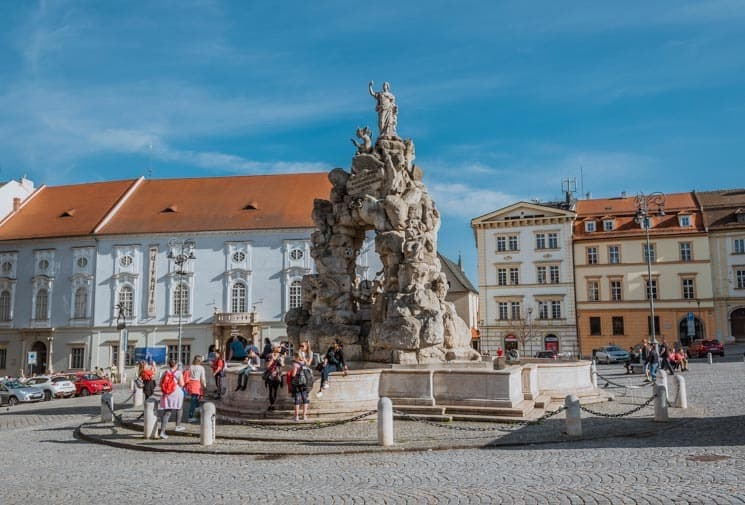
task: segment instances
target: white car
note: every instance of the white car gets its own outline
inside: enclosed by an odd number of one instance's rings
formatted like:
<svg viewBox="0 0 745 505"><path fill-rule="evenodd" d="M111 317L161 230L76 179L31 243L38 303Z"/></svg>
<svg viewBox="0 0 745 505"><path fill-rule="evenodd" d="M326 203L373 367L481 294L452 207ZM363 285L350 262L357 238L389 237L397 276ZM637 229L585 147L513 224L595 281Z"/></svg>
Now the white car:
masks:
<svg viewBox="0 0 745 505"><path fill-rule="evenodd" d="M76 391L75 385L65 376L52 377L44 376L37 376L26 380L26 385L41 388L44 392L44 400L47 401L55 397L71 397L75 395Z"/></svg>

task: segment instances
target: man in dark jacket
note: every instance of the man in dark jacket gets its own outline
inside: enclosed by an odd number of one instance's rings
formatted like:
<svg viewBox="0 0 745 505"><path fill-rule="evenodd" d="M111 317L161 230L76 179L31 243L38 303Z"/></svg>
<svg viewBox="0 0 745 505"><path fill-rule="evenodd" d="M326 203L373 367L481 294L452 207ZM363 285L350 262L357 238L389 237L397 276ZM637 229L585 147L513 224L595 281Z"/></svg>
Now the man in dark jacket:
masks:
<svg viewBox="0 0 745 505"><path fill-rule="evenodd" d="M321 371L322 377L321 385L317 396L321 398L324 389L328 389L329 385L328 380L330 373L339 371L343 371L346 375L348 368L344 359L342 340L336 339L332 346L328 350L324 358L323 365L324 365Z"/></svg>

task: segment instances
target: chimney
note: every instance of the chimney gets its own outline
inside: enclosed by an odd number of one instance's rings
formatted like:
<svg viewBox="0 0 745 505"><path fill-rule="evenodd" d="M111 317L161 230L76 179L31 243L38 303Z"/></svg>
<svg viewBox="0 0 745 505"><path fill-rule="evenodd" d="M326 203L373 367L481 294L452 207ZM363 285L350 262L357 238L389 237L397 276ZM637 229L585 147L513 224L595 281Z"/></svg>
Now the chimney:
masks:
<svg viewBox="0 0 745 505"><path fill-rule="evenodd" d="M13 211L17 211L20 207L21 203L21 198L19 197L14 197L13 200Z"/></svg>
<svg viewBox="0 0 745 505"><path fill-rule="evenodd" d="M590 192L586 192L585 195L586 199L591 199L591 194Z"/></svg>
<svg viewBox="0 0 745 505"><path fill-rule="evenodd" d="M627 193L626 191L622 191L621 194L621 198L625 198L627 197Z"/></svg>

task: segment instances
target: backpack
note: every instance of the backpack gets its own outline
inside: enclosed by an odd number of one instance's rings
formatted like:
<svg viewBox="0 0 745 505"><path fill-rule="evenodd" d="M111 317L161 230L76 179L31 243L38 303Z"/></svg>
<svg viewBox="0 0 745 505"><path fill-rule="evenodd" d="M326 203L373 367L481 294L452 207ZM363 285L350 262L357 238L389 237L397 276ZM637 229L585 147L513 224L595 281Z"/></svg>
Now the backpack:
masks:
<svg viewBox="0 0 745 505"><path fill-rule="evenodd" d="M314 379L312 371L308 366L302 365L297 372L293 375L291 383L293 387L300 390L311 389L313 385Z"/></svg>
<svg viewBox="0 0 745 505"><path fill-rule="evenodd" d="M165 395L169 395L176 391L177 383L175 377L175 373L170 371L166 371L162 377L160 386L161 392Z"/></svg>
<svg viewBox="0 0 745 505"><path fill-rule="evenodd" d="M280 368L279 364L275 361L263 372L263 378L266 385L278 385L281 381L281 377L279 372Z"/></svg>

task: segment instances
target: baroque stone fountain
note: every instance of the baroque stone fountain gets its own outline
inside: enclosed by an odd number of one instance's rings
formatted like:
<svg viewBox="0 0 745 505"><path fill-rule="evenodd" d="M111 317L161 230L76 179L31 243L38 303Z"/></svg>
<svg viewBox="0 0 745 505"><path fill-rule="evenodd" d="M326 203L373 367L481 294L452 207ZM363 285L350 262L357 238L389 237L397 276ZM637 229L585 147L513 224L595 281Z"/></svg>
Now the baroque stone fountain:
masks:
<svg viewBox="0 0 745 505"><path fill-rule="evenodd" d="M550 403L563 401L565 394L577 394L585 402L606 399L591 383L590 363L535 360L495 370L470 347L470 330L445 298L448 286L437 255L437 235L441 218L422 180L422 171L415 163L414 141L400 138L396 132L398 108L387 82L376 92L371 81L368 90L376 101L379 135L373 144L369 127L358 128L350 172L337 167L328 173L332 187L328 200L316 199L312 213L316 228L310 240L317 273L303 277L303 305L287 313L288 338L296 345L307 339L314 350L323 353L336 338L342 340L347 360L354 362L348 374L332 373L331 388L320 394L318 380L314 386L309 413L313 420L343 417L376 408L379 396L389 397L396 408L410 413L458 418L528 419L538 417ZM275 410L268 410L267 392L260 372L250 372L247 390L235 390L240 364L227 369L227 390L218 408L222 415L275 419L287 418L294 402L285 388L280 388ZM372 282L356 276L356 259L369 231L375 234L375 248L383 267Z"/></svg>
<svg viewBox="0 0 745 505"><path fill-rule="evenodd" d="M422 170L414 164L415 153L413 140L400 138L397 132L398 107L388 83L384 83L381 91L375 91L371 82L368 90L376 101L379 135L373 145L369 127L357 129L358 141L352 140L357 149L348 172L338 167L328 173L332 187L329 200L315 199L312 215L317 229L311 236L311 253L318 272L303 278L303 306L290 311L286 318L289 338L295 342L309 340L314 349L325 350L335 338L345 343L345 353L351 360L383 363L414 364L460 361L479 361L480 355L470 347L470 329L457 314L453 304L445 301L448 285L437 255L437 235L440 225L440 215L422 179ZM373 282L356 277L356 259L369 229L375 232L375 249L384 268Z"/></svg>

